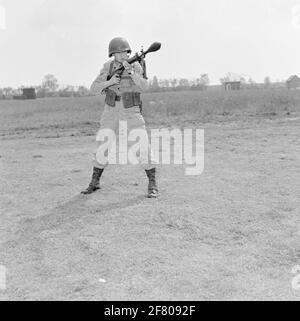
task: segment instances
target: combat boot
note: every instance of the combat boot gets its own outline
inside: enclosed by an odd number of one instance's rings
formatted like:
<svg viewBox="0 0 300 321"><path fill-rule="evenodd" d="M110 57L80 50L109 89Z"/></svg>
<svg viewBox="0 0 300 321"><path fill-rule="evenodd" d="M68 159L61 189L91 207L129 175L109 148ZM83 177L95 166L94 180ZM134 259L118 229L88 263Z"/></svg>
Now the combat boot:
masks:
<svg viewBox="0 0 300 321"><path fill-rule="evenodd" d="M92 179L88 187L88 188L80 193L86 195L91 194L96 191L100 189L100 179L102 174L104 170L105 169L101 169L94 167L93 170Z"/></svg>
<svg viewBox="0 0 300 321"><path fill-rule="evenodd" d="M158 190L156 182L156 169L154 168L150 170L146 170L146 173L149 180L148 189L148 198L157 198L158 194Z"/></svg>

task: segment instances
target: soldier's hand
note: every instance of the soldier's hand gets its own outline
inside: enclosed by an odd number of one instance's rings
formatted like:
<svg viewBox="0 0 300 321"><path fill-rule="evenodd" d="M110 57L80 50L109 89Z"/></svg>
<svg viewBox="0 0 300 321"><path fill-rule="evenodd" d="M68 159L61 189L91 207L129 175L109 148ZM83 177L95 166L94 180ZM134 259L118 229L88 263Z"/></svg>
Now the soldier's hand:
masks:
<svg viewBox="0 0 300 321"><path fill-rule="evenodd" d="M132 65L130 64L126 61L124 61L123 64L124 67L127 72L132 73L133 71Z"/></svg>
<svg viewBox="0 0 300 321"><path fill-rule="evenodd" d="M120 83L120 76L116 74L109 80L110 84L111 85L115 85Z"/></svg>

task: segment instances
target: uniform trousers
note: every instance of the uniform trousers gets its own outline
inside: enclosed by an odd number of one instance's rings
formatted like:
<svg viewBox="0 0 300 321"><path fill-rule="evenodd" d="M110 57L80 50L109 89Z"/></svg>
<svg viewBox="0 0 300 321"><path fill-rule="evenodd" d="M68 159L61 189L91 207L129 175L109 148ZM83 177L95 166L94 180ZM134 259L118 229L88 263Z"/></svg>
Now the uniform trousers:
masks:
<svg viewBox="0 0 300 321"><path fill-rule="evenodd" d="M100 122L100 128L97 134L96 139L97 146L93 156L93 165L98 168L103 169L109 164L138 164L145 170L149 170L156 167L158 161L151 148L148 135L146 128L144 119L140 111L140 107L136 106L129 108L124 108L122 100L120 101L116 101L116 107L111 107L106 104Z"/></svg>

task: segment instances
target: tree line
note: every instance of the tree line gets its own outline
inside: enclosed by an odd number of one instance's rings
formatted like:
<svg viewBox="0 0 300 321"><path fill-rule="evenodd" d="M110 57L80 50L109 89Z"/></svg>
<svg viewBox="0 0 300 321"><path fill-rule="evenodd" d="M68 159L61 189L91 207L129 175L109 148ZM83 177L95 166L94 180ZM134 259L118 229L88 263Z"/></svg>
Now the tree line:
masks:
<svg viewBox="0 0 300 321"><path fill-rule="evenodd" d="M160 79L155 75L152 79L148 79L148 85L147 92L183 91L189 90L202 91L207 89L210 84L210 80L208 74L202 74L198 77L193 79L180 78ZM33 86L36 91L37 98L56 97L80 97L92 95L89 89L84 86L60 85L56 77L51 74L47 74L44 78L41 85ZM263 87L266 88L271 88L273 84L270 77L265 77L264 84L257 84L251 77L247 77L230 73L227 73L224 77L220 79L220 84L222 85L227 82L232 81L237 81L241 82L242 86L253 88ZM22 94L22 89L25 87L23 86L16 89L9 87L0 88L0 99L11 98Z"/></svg>
<svg viewBox="0 0 300 321"><path fill-rule="evenodd" d="M79 97L92 95L91 94L90 90L84 86L60 85L57 78L51 74L47 74L44 78L41 85L36 86L32 86L36 91L37 98L54 97ZM203 74L198 78L192 80L183 78L159 79L155 76L151 79L148 80L148 86L147 91L150 92L169 91L188 90L205 90L210 82L209 78L207 74ZM23 94L22 93L23 86L15 89L11 87L0 88L0 98L12 98L15 96Z"/></svg>
<svg viewBox="0 0 300 321"><path fill-rule="evenodd" d="M158 79L155 75L152 80L148 80L148 91L151 92L170 91L193 90L206 90L210 83L210 80L208 74L203 74L199 77L194 79L179 78L165 79Z"/></svg>
<svg viewBox="0 0 300 321"><path fill-rule="evenodd" d="M90 90L84 86L62 85L59 84L57 78L51 74L47 74L44 78L41 85L35 86L31 86L35 88L37 98L56 97L75 97L90 96ZM6 87L0 89L0 98L12 98L16 96L22 95L22 89L26 87L22 86L18 88Z"/></svg>

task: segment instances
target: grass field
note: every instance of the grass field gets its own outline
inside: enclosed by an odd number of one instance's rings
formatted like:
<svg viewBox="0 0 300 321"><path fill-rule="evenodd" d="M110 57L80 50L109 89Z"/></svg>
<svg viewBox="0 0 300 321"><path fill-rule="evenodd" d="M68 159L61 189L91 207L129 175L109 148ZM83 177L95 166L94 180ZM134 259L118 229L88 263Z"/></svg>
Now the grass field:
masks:
<svg viewBox="0 0 300 321"><path fill-rule="evenodd" d="M94 148L94 134L98 128L103 105L103 98L93 97L70 99L48 99L32 101L0 101L0 168L1 172L0 233L0 264L7 269L7 290L0 290L0 300L237 300L300 300L300 291L292 288L293 268L300 263L300 92L281 90L251 90L238 92L188 92L144 94L144 116L149 127L178 127L203 128L205 132L205 171L200 177L185 177L183 166L159 166L159 200L145 199L147 179L141 169L133 166L110 166L104 173L101 190L87 198L79 194L89 181L91 168L90 158Z"/></svg>
<svg viewBox="0 0 300 321"><path fill-rule="evenodd" d="M149 126L164 126L181 125L195 123L203 123L212 121L247 120L254 118L259 118L279 116L292 116L300 113L300 95L299 91L275 90L249 90L237 92L209 91L205 92L178 92L166 93L144 94L144 115ZM76 134L94 134L98 127L100 118L104 103L103 97L41 99L34 101L0 101L1 118L0 123L0 133L3 137L33 133L38 133L42 135L63 135L72 132Z"/></svg>

